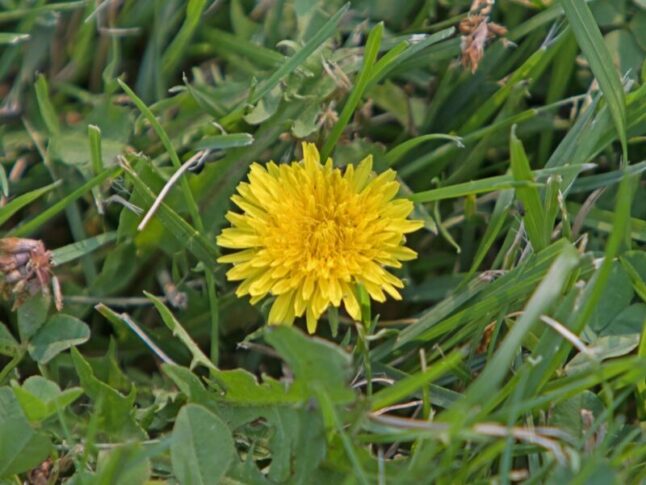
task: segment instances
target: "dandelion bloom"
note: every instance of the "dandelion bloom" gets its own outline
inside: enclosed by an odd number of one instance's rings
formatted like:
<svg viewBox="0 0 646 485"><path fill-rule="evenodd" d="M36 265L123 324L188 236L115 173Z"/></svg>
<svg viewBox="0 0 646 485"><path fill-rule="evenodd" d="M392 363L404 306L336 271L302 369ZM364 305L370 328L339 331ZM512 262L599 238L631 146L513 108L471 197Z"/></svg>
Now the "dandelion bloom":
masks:
<svg viewBox="0 0 646 485"><path fill-rule="evenodd" d="M413 209L412 201L395 198L400 188L392 169L376 176L372 171L372 156L367 156L356 168L349 164L343 173L333 166L331 158L322 166L317 148L313 144L303 143L303 161L277 165L271 161L266 167L256 163L251 165L247 182L240 183L232 200L243 213L228 212L226 217L233 227L224 229L216 241L219 246L237 251L219 258L217 262L234 264L227 274L229 280L241 282L235 294L239 297L249 294L253 305L269 294L276 297L268 317L269 324L291 325L296 317L306 315L308 332L314 333L320 315L331 305L338 307L343 303L348 314L355 320L360 320L360 308L357 297L357 285L362 285L373 300L383 302L387 294L396 299L402 299L397 289L403 287L402 281L388 271L386 267L400 268L402 261L414 259L418 254L404 246L406 234L422 228L423 222L406 219Z"/></svg>

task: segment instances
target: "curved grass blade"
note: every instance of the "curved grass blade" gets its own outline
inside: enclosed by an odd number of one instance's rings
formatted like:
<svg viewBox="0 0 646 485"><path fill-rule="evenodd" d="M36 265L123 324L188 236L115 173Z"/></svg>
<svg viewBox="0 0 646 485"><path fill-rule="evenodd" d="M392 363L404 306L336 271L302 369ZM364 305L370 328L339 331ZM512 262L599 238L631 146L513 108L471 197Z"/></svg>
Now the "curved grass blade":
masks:
<svg viewBox="0 0 646 485"><path fill-rule="evenodd" d="M627 148L625 102L625 96L620 78L612 63L612 59L592 12L584 0L561 0L561 4L579 45L588 60L591 69L599 84L601 90L605 96L615 125L622 148L624 161L628 161Z"/></svg>
<svg viewBox="0 0 646 485"><path fill-rule="evenodd" d="M60 180L41 188L32 191L17 197L0 210L0 226L1 226L18 211L24 207L52 190L60 184Z"/></svg>
<svg viewBox="0 0 646 485"><path fill-rule="evenodd" d="M10 234L17 237L23 237L31 234L52 218L65 209L73 202L81 197L86 193L106 180L117 175L121 171L121 167L113 167L97 175L50 207L42 212L31 220L11 231Z"/></svg>
<svg viewBox="0 0 646 485"><path fill-rule="evenodd" d="M375 62L379 51L382 36L384 28L383 23L378 23L371 31L368 37L364 51L363 64L355 85L351 92L349 97L345 104L337 122L332 129L321 151L321 158L323 161L327 160L360 101L370 80Z"/></svg>
<svg viewBox="0 0 646 485"><path fill-rule="evenodd" d="M107 244L116 240L117 239L117 235L116 231L106 233L64 246L51 251L52 255L53 265L58 266L64 264L84 256Z"/></svg>
<svg viewBox="0 0 646 485"><path fill-rule="evenodd" d="M461 137L445 134L426 134L410 139L405 142L398 145L385 154L385 163L389 167L397 163L406 153L422 143L437 139L443 139L455 142L458 147L463 148L462 138Z"/></svg>

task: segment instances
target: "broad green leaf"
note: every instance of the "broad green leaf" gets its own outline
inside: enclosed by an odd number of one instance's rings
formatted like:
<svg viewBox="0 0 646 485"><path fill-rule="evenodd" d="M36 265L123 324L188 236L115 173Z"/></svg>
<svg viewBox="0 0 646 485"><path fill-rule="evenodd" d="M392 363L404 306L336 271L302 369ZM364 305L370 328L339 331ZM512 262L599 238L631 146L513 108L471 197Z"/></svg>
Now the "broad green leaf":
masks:
<svg viewBox="0 0 646 485"><path fill-rule="evenodd" d="M0 479L25 472L35 467L47 458L51 450L51 445L47 437L33 430L29 424L12 390L7 387L0 387L0 438Z"/></svg>
<svg viewBox="0 0 646 485"><path fill-rule="evenodd" d="M319 127L318 122L321 111L321 107L316 103L311 103L298 117L294 122L291 130L293 135L297 138L305 138L316 131Z"/></svg>
<svg viewBox="0 0 646 485"><path fill-rule="evenodd" d="M174 474L182 485L208 485L218 483L228 469L236 454L234 443L230 430L220 418L202 406L194 404L188 404L181 409L178 415L172 432L171 459Z"/></svg>
<svg viewBox="0 0 646 485"><path fill-rule="evenodd" d="M111 436L127 436L138 433L132 415L134 410L133 406L136 396L136 391L133 385L130 394L125 396L96 377L90 365L74 347L71 350L72 361L79 377L81 386L86 394L94 401L95 405L100 404L94 412L98 413L101 428L106 430Z"/></svg>
<svg viewBox="0 0 646 485"><path fill-rule="evenodd" d="M265 332L265 338L269 344L273 346L290 367L297 380L309 387L317 386L325 390L332 401L347 402L353 400L355 395L348 385L351 371L351 357L334 344L315 337L308 337L299 330L293 327L276 326L267 328Z"/></svg>
<svg viewBox="0 0 646 485"><path fill-rule="evenodd" d="M45 364L62 352L72 347L86 342L90 337L90 329L84 322L70 315L59 313L49 318L46 322L31 339L28 350L32 358L37 362L41 364Z"/></svg>
<svg viewBox="0 0 646 485"><path fill-rule="evenodd" d="M639 345L640 335L639 333L624 335L611 335L599 337L588 346L589 351L594 355L594 359L583 353L579 353L572 358L565 367L565 371L567 375L572 375L586 370L595 368L598 364L598 360L604 360L625 355L633 351Z"/></svg>
<svg viewBox="0 0 646 485"><path fill-rule="evenodd" d="M310 475L319 465L326 455L325 430L318 410L305 408L297 409L289 407L275 407L269 409L261 414L273 427L273 433L269 442L269 446L272 452L272 461L269 471L268 478L274 482L283 483L287 482L304 484L309 482Z"/></svg>
<svg viewBox="0 0 646 485"><path fill-rule="evenodd" d="M646 303L636 303L631 305L627 305L618 312L607 326L603 330L600 334L602 336L625 335L639 335L646 324Z"/></svg>
<svg viewBox="0 0 646 485"><path fill-rule="evenodd" d="M4 324L0 321L0 355L13 356L17 355L20 351L20 346L13 336Z"/></svg>
<svg viewBox="0 0 646 485"><path fill-rule="evenodd" d="M36 333L46 321L49 310L51 299L49 294L39 293L31 297L18 308L17 313L17 321L20 338L23 343L28 342Z"/></svg>
<svg viewBox="0 0 646 485"><path fill-rule="evenodd" d="M257 104L244 116L244 120L251 125L257 125L263 123L274 115L277 111L283 96L283 91L279 86L277 86L259 100Z"/></svg>
<svg viewBox="0 0 646 485"><path fill-rule="evenodd" d="M232 133L234 134L217 135L203 138L195 144L195 148L199 150L205 149L216 150L224 150L224 149L240 147L251 145L254 141L253 135L246 133Z"/></svg>
<svg viewBox="0 0 646 485"><path fill-rule="evenodd" d="M59 134L52 136L49 146L50 153L53 158L77 169L87 178L101 174L105 168L114 167L118 156L128 147L125 142L105 137L97 139L96 135L88 137L87 133L81 131L66 129ZM96 133L96 129L89 132ZM101 164L97 163L101 159Z"/></svg>
<svg viewBox="0 0 646 485"><path fill-rule="evenodd" d="M602 332L621 311L629 305L633 298L634 293L630 277L619 262L614 262L611 268L608 281L608 286L590 318L587 324L591 329L598 333Z"/></svg>
<svg viewBox="0 0 646 485"><path fill-rule="evenodd" d="M61 391L58 385L54 382L40 376L31 376L20 386L14 386L13 391L29 421L34 423L42 421L64 409L72 403L82 395L83 391L77 387L68 389Z"/></svg>
<svg viewBox="0 0 646 485"><path fill-rule="evenodd" d="M118 446L108 450L101 451L98 455L96 471L96 476L92 478L92 482L101 485L128 484L129 485L143 485L148 484L151 473L151 465L148 452L136 444L132 445L126 444L127 445Z"/></svg>
<svg viewBox="0 0 646 485"><path fill-rule="evenodd" d="M620 259L622 266L629 276L631 278L634 290L644 303L646 303L646 253L639 251L631 251L624 254Z"/></svg>
<svg viewBox="0 0 646 485"><path fill-rule="evenodd" d="M550 414L550 425L566 431L576 438L582 438L587 429L583 422L584 418L581 414L586 411L592 414L593 418L599 418L604 409L601 401L593 392L585 391L584 392L556 404L553 410Z"/></svg>

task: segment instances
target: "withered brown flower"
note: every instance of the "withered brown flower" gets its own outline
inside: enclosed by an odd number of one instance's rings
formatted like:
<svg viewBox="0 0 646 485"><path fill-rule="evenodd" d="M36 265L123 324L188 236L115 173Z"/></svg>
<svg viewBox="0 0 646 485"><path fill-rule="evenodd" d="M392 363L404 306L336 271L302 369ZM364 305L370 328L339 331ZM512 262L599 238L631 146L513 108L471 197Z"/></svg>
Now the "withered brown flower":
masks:
<svg viewBox="0 0 646 485"><path fill-rule="evenodd" d="M0 239L0 294L7 299L14 298L14 310L18 307L30 296L36 295L37 293L50 294L50 284L54 294L54 300L57 310L61 310L63 305L59 282L52 271L52 253L46 249L42 241L38 240L10 237Z"/></svg>
<svg viewBox="0 0 646 485"><path fill-rule="evenodd" d="M472 72L475 73L484 55L484 49L486 44L490 39L503 36L507 33L507 29L503 26L490 21L489 17L495 0L473 0L468 16L460 22L459 29L462 34L461 42L462 64L466 67L470 67Z"/></svg>

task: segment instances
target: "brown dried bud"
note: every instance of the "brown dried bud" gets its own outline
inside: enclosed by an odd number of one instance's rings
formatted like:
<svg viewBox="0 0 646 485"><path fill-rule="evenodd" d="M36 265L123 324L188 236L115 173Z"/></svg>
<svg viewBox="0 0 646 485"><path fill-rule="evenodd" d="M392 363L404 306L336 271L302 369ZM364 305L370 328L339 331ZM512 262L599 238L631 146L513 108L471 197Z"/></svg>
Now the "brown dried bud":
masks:
<svg viewBox="0 0 646 485"><path fill-rule="evenodd" d="M484 55L485 46L488 41L496 37L502 37L507 33L507 29L503 26L489 21L489 17L495 0L474 0L470 9L469 16L461 21L459 25L459 29L462 34L461 44L462 60L463 67L470 67L472 73L475 73Z"/></svg>
<svg viewBox="0 0 646 485"><path fill-rule="evenodd" d="M58 282L52 272L52 255L45 247L42 241L12 237L0 238L0 294L8 298L12 296L15 297L14 308L20 306L25 299L40 292L46 294L50 294L50 283L53 283L56 307L60 310L62 306L62 299Z"/></svg>

